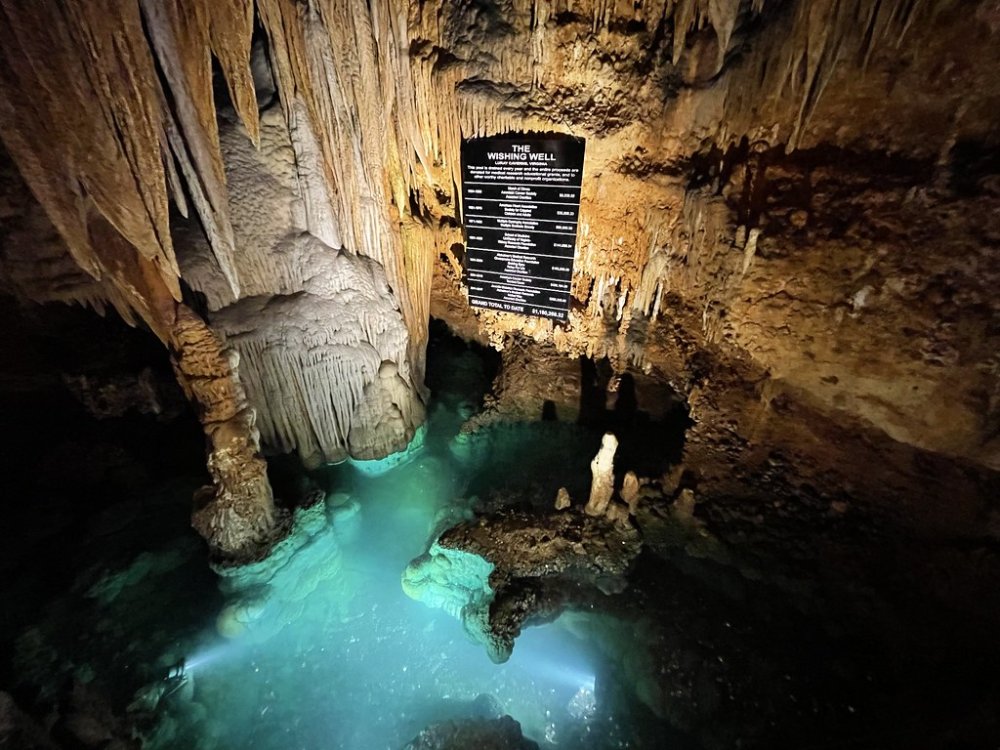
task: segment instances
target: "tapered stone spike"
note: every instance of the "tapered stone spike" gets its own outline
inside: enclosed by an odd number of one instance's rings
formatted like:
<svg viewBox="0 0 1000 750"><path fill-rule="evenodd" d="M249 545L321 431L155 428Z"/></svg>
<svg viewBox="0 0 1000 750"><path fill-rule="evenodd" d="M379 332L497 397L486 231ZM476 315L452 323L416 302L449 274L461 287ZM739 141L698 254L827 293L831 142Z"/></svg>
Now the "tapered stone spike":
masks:
<svg viewBox="0 0 1000 750"><path fill-rule="evenodd" d="M584 511L589 515L594 516L604 515L614 492L614 458L619 442L613 433L607 433L603 436L601 447L591 463L592 481L590 496Z"/></svg>
<svg viewBox="0 0 1000 750"><path fill-rule="evenodd" d="M554 506L556 510L565 510L571 506L571 498L566 487L561 487L558 491Z"/></svg>
<svg viewBox="0 0 1000 750"><path fill-rule="evenodd" d="M636 475L633 471L628 471L625 476L621 492L621 498L627 504L630 515L634 515L638 504L640 486L639 481Z"/></svg>

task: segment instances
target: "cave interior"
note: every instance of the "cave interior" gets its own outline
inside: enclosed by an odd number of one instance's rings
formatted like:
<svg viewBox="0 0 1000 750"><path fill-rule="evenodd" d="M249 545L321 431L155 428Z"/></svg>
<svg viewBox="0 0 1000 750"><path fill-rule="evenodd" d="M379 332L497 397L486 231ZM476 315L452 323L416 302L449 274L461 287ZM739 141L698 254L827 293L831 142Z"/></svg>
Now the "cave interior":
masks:
<svg viewBox="0 0 1000 750"><path fill-rule="evenodd" d="M0 748L15 750L496 750L965 749L1000 745L1000 2L981 0L0 0L0 446L4 543L0 548Z"/></svg>

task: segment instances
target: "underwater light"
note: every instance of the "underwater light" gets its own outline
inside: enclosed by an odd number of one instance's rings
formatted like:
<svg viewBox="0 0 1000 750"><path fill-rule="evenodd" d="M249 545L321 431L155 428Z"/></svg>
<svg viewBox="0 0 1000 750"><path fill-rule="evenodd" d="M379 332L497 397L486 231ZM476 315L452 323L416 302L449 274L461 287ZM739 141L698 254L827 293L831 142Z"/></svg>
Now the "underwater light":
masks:
<svg viewBox="0 0 1000 750"><path fill-rule="evenodd" d="M184 678L187 670L186 665L186 659L182 658L181 660L170 667L167 676L166 680L179 680Z"/></svg>
<svg viewBox="0 0 1000 750"><path fill-rule="evenodd" d="M585 667L562 663L552 660L544 659L532 659L526 671L534 674L536 678L551 684L561 685L569 689L594 691L596 684L596 676Z"/></svg>
<svg viewBox="0 0 1000 750"><path fill-rule="evenodd" d="M574 691L582 689L594 690L596 678L593 668L586 656L572 638L568 638L561 628L529 628L521 635L519 648L514 650L513 661L539 681Z"/></svg>
<svg viewBox="0 0 1000 750"><path fill-rule="evenodd" d="M207 665L215 662L234 651L232 644L228 643L222 643L214 645L190 655L179 663L182 667L185 673L200 669Z"/></svg>

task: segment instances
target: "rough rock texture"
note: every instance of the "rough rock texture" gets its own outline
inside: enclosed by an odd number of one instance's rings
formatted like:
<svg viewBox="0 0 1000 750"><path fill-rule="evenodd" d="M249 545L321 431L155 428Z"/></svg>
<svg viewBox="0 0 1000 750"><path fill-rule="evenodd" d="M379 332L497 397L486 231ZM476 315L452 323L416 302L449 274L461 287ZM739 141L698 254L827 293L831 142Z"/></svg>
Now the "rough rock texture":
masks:
<svg viewBox="0 0 1000 750"><path fill-rule="evenodd" d="M498 719L470 719L448 722L432 725L421 731L417 737L405 746L404 750L465 750L469 748L476 748L480 750L538 750L538 745L522 735L520 724L509 716L504 716Z"/></svg>
<svg viewBox="0 0 1000 750"><path fill-rule="evenodd" d="M665 25L615 3L557 14L507 15L503 34L471 36L444 22L428 36L460 61L430 75L438 81L479 65L483 51L500 46L533 51L530 64L517 64L512 54L457 86L462 134L489 133L527 124L589 137L572 320L566 327L494 313L476 313L478 336L504 345L506 331L525 333L571 354L611 357L618 368L652 365L657 351L649 343L682 306L698 310L688 337L729 357L750 357L777 388L846 415L903 443L997 467L995 306L986 292L997 269L992 248L971 238L993 236L989 125L982 115L998 97L983 66L968 58L967 33L993 45L991 4L966 12L953 5L929 7L831 1L749 9L684 41L685 3L668 10ZM436 267L434 312L471 334L477 327L458 301L455 273L459 253ZM975 94L958 106L953 71L976 81ZM574 106L572 81L585 75L589 107ZM731 48L718 79L720 42ZM747 23L761 9L760 25Z"/></svg>
<svg viewBox="0 0 1000 750"><path fill-rule="evenodd" d="M5 692L0 692L0 747L7 748L23 748L23 750L55 750L58 746L52 741L47 732L18 706L11 695Z"/></svg>
<svg viewBox="0 0 1000 750"><path fill-rule="evenodd" d="M131 411L167 419L176 416L183 408L183 400L175 398L176 384L170 383L173 389L168 388L166 383L159 381L151 368L146 367L137 373L125 375L113 375L101 378L80 374L64 374L62 380L65 385L91 416L100 419L119 417Z"/></svg>
<svg viewBox="0 0 1000 750"><path fill-rule="evenodd" d="M908 586L910 607L931 601L962 612L956 626L977 631L997 618L998 387L997 273L997 141L989 112L1000 100L994 60L998 45L996 3L879 3L862 0L742 4L729 34L704 19L685 39L684 3L659 9L612 3L554 8L496 7L506 26L486 22L469 32L468 15L420 14L428 79L453 96L458 130L465 136L531 127L587 137L580 232L569 324L468 309L459 279L464 250L458 230L443 243L433 282L432 312L467 337L517 351L508 361L528 363L509 395L500 397L512 416L538 414L551 399L559 415L579 402L571 389L572 359L550 366L551 347L569 357L608 358L614 370L669 384L689 402L694 426L687 434L683 460L710 526L732 543L771 559L797 560L787 569L800 579L817 570L851 590L860 579L883 592ZM424 191L430 215L454 216L453 204Z"/></svg>
<svg viewBox="0 0 1000 750"><path fill-rule="evenodd" d="M258 2L288 128L303 152L311 148L333 211L328 214L343 245L382 264L410 333L410 364L422 361L434 249L443 255L441 274L460 268L457 181L459 139L514 129L550 129L589 138L574 311L569 327L480 312L483 335L498 343L515 327L571 353L608 354L622 366L646 362L648 331L681 300L700 309L704 343L749 356L782 387L858 418L903 443L997 467L994 306L988 296L996 269L981 238L993 236L990 139L998 83L985 61L995 59L995 13L990 3L886 4L870 0L772 3L754 2L586 3L569 7L522 1L442 12L436 5L324 0L305 12L287 0ZM245 7L210 15L198 1L165 8L108 1L80 11L5 3L4 14L23 51L58 49L45 67L30 66L19 50L4 57L4 140L79 263L98 278L112 270L96 255L84 219L91 204L149 260L177 298L176 265L166 221L167 189L183 204L182 175L207 232L216 262L234 295L241 287L225 203L219 196L223 164L206 70L209 49L216 55L251 141L260 133L249 70L251 24ZM64 80L77 80L71 96L29 101L30 90L56 90ZM172 109L154 73L154 51L172 95ZM93 80L72 74L93 65ZM151 32L152 52L142 33L143 19ZM920 246L919 259L902 251Z"/></svg>
<svg viewBox="0 0 1000 750"><path fill-rule="evenodd" d="M274 505L265 462L260 454L259 435L255 426L255 414L247 402L245 393L235 371L239 356L226 349L202 320L185 307L181 306L170 338L170 347L178 379L189 398L199 409L199 417L208 439L208 467L214 486L203 490L197 498L192 523L214 551L227 557L237 558L257 555L269 541L274 527Z"/></svg>
<svg viewBox="0 0 1000 750"><path fill-rule="evenodd" d="M392 0L258 0L255 7L267 40L288 142L279 161L295 169L303 217L288 225L381 266L408 334L398 376L419 389L429 311L473 338L508 348L512 333L571 357L608 358L617 374L647 373L688 399L694 422L684 462L722 533L790 550L814 528L824 540L801 551L820 565L860 559L909 572L946 604L970 612L995 589L1000 407L997 244L1000 201L995 113L1000 103L1000 23L995 1L887 2L880 0L728 0L439 3ZM37 215L17 222L42 236L35 266L19 266L16 286L34 298L108 302L167 339L182 286L168 216L168 195L182 214L193 205L211 249L199 261L218 272L202 289L210 312L251 299L254 279L282 272L272 255L238 251L239 204L261 231L261 249L276 247L252 201L226 200L222 182L241 158L217 125L210 57L214 54L243 128L269 154L267 117L258 123L250 64L253 24L246 3L98 1L85 4L0 0L0 17L11 41L0 48L0 138L86 278L68 272ZM469 309L459 280L464 256L458 174L461 139L510 131L558 131L588 139L572 307L567 325ZM377 437L339 434L366 453L409 422L395 379L371 388ZM857 526L872 529L868 545L829 532L840 508L859 514ZM343 428L324 399L297 407L315 425ZM913 550L888 552L871 538L914 541ZM364 395L380 363L349 390ZM16 268L25 255L5 250L5 266ZM957 586L950 578L971 569L973 580ZM937 542L921 554L916 540Z"/></svg>
<svg viewBox="0 0 1000 750"><path fill-rule="evenodd" d="M446 589L437 596L452 603L446 610L461 617L468 633L485 646L489 655L498 664L508 659L523 626L554 618L567 607L582 606L603 595L621 592L627 585L626 572L642 546L637 531L572 511L543 516L521 513L506 513L456 525L441 535L428 554L410 564L405 579L424 581L432 590ZM478 586L456 586L450 575L439 575L437 570L451 568L456 553L485 561L483 570L477 572ZM426 594L414 597L436 606Z"/></svg>
<svg viewBox="0 0 1000 750"><path fill-rule="evenodd" d="M68 246L69 254L43 247L5 253L14 290L36 300L80 301L101 308L108 300L130 321L134 312L162 336L171 321L156 307L164 301L128 277L129 254L138 253L146 281L163 287L176 302L181 299L176 245L181 248L184 276L213 312L245 298L297 294L320 273L303 267L306 259L281 244L306 231L338 250L348 241L342 254L361 253L387 269L395 293L383 280L375 291L392 312L388 317L347 300L367 335L398 339L403 349L389 359L409 393L390 378L374 386L382 360L353 378L330 378L332 392L292 402L284 413L248 380L250 396L262 414L266 442L281 449L297 448L312 461L342 459L351 441L365 458L403 448L420 420L426 313L415 317L412 310L428 307L419 279L429 276L430 263L408 283L401 258L399 229L392 225L386 201L354 189L377 173L378 164L362 157L354 170L326 159L337 134L319 126L317 111L306 108L309 91L282 87L282 108L275 106L259 115L257 93L273 90L273 79L261 49L252 55L253 5L230 3L217 7L201 2L138 3L112 1L83 9L67 9L44 3L34 8L3 7L5 21L17 43L7 46L0 78L5 98L2 138L29 185ZM300 342L292 341L283 368L262 361L278 388L294 389ZM346 132L341 153L372 152L361 141L383 131L381 117L369 106L369 134ZM168 195L183 217L192 205L201 227L177 225L176 244L168 226ZM120 257L110 257L93 225L113 227L125 242ZM228 89L228 103L216 101L213 55ZM87 274L50 271L70 256ZM35 90L56 91L61 84L74 89L66 97L33 97ZM282 24L280 4L260 8L261 17ZM17 220L27 229L44 226L31 209ZM353 407L369 387L374 404L356 414ZM338 420L330 418L330 402L350 407ZM350 354L345 346L342 359L370 360L367 350ZM354 92L344 114L372 92ZM274 36L271 53L280 64L282 46ZM29 61L44 53L44 71ZM294 13L288 26L307 20ZM398 191L393 197L403 206L407 197ZM361 418L371 419L371 430L359 424ZM327 279L327 287L346 279Z"/></svg>
<svg viewBox="0 0 1000 750"><path fill-rule="evenodd" d="M442 547L434 542L426 553L410 562L403 574L401 581L404 592L411 598L433 608L438 608L463 621L469 634L477 641L488 642L488 635L480 627L486 619L488 609L494 593L489 584L489 577L495 567L479 555L461 550Z"/></svg>

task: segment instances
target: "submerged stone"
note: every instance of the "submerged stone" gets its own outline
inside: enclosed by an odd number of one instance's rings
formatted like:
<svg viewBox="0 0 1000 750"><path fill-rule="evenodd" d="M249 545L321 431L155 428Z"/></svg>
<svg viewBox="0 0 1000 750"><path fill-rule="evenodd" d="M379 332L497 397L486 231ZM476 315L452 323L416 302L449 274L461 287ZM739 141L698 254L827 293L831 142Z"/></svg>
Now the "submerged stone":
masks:
<svg viewBox="0 0 1000 750"><path fill-rule="evenodd" d="M509 658L522 625L554 619L563 609L587 602L595 596L619 593L627 587L626 573L642 546L638 533L633 527L565 510L554 514L504 513L458 524L444 532L425 554L411 562L403 576L403 589L410 597L458 617L472 640L482 644L493 661L500 664Z"/></svg>
<svg viewBox="0 0 1000 750"><path fill-rule="evenodd" d="M521 725L508 715L498 719L454 721L435 724L422 731L414 740L407 744L404 750L469 750L473 747L477 750L538 750L538 744L522 736Z"/></svg>
<svg viewBox="0 0 1000 750"><path fill-rule="evenodd" d="M402 589L409 597L430 607L442 609L452 616L462 618L471 617L473 612L487 610L494 594L489 584L489 578L494 566L481 556L460 550L444 548L434 542L427 553L409 563L402 577Z"/></svg>

